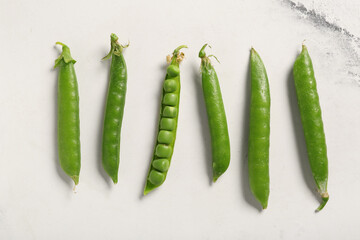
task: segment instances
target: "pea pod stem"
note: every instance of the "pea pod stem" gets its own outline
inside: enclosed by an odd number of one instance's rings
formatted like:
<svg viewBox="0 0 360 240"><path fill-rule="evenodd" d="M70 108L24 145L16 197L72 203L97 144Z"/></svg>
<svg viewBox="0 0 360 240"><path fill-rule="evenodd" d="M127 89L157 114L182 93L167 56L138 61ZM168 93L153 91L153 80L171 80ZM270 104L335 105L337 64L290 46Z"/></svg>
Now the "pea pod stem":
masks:
<svg viewBox="0 0 360 240"><path fill-rule="evenodd" d="M62 52L60 56L55 60L55 63L54 68L58 67L62 60L65 64L71 63L75 64L76 62L72 57L70 51L70 50L68 46L61 42L57 42L54 44L61 45L62 47Z"/></svg>
<svg viewBox="0 0 360 240"><path fill-rule="evenodd" d="M199 52L199 58L201 58L201 59L206 57L206 54L205 49L208 45L210 49L212 47L207 44L207 43L203 45Z"/></svg>
<svg viewBox="0 0 360 240"><path fill-rule="evenodd" d="M184 48L189 48L185 45L180 45L182 46L177 47L173 52L172 56L168 55L166 60L169 65L180 64L184 57L184 55L181 51L180 53L179 51Z"/></svg>
<svg viewBox="0 0 360 240"><path fill-rule="evenodd" d="M123 49L129 47L130 43L129 41L127 45L122 45L118 43L118 37L113 32L110 37L111 39L111 48L109 52L106 56L101 59L104 60L108 59L114 54L118 56L121 56Z"/></svg>
<svg viewBox="0 0 360 240"><path fill-rule="evenodd" d="M203 46L199 52L199 58L203 59L205 61L210 62L209 59L210 58L212 57L215 58L215 59L219 64L220 62L216 56L212 54L207 56L205 50L205 49L208 45L209 48L211 48L211 46L207 44L203 45Z"/></svg>
<svg viewBox="0 0 360 240"><path fill-rule="evenodd" d="M182 45L178 47L173 51L173 56L174 56L178 55L180 50L184 48L189 48L185 45Z"/></svg>

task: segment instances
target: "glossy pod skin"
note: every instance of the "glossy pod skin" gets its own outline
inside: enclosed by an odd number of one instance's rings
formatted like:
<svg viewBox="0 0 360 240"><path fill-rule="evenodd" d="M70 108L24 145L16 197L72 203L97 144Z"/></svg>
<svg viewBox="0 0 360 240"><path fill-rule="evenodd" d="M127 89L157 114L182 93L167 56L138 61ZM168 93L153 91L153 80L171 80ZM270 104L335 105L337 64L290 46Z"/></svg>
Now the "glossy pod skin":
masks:
<svg viewBox="0 0 360 240"><path fill-rule="evenodd" d="M118 38L115 34L111 34L111 49L108 55L102 59L107 59L111 57L110 78L108 89L105 114L103 131L102 154L102 164L104 169L111 178L115 184L118 182L119 156L120 152L120 141L122 121L123 117L127 85L127 67L122 52L124 47L117 42Z"/></svg>
<svg viewBox="0 0 360 240"><path fill-rule="evenodd" d="M165 181L172 157L176 136L179 109L180 91L180 72L179 65L184 56L183 53L179 52L181 48L187 48L183 44L174 50L172 58L167 60L171 61L167 69L167 72L163 86L160 114L159 128L158 132L156 145L148 174L144 191L144 195L148 194L148 193L161 185Z"/></svg>
<svg viewBox="0 0 360 240"><path fill-rule="evenodd" d="M210 59L206 56L205 49L207 45L206 43L199 52L199 56L201 60L202 86L207 113L210 132L211 137L212 155L213 183L227 170L230 163L230 143L227 123L225 111L220 87L217 75L215 70L211 63Z"/></svg>
<svg viewBox="0 0 360 240"><path fill-rule="evenodd" d="M62 52L58 59L55 62L55 68L59 67L58 80L58 101L57 99L58 107L58 149L60 165L66 174L74 181L76 186L79 182L79 177L81 165L80 136L79 105L78 85L74 67L75 60L71 57L70 50L65 44L58 42L56 44L62 45Z"/></svg>
<svg viewBox="0 0 360 240"><path fill-rule="evenodd" d="M252 48L251 51L250 63L251 71L251 94L249 130L249 137L248 144L249 148L248 153L248 165L250 189L255 197L261 204L263 209L267 209L269 194L269 148L270 126L270 94L268 78L265 67L258 53Z"/></svg>
<svg viewBox="0 0 360 240"><path fill-rule="evenodd" d="M295 61L293 73L298 102L307 149L308 158L314 179L316 183L319 193L322 199L322 202L316 211L320 211L326 204L329 198L329 195L327 191L328 171L328 167L327 150L323 125L321 111L312 62L306 47L304 44L302 47L302 51Z"/></svg>

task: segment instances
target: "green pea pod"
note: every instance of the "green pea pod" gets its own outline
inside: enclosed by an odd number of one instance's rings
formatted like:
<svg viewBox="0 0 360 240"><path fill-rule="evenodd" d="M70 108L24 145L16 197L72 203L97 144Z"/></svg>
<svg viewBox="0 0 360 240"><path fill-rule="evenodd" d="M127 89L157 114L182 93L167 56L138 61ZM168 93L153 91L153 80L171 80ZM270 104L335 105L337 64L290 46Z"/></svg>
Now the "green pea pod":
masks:
<svg viewBox="0 0 360 240"><path fill-rule="evenodd" d="M306 47L304 44L302 47L302 51L295 61L293 72L298 103L307 149L308 158L314 179L316 183L319 193L322 199L322 202L316 211L320 211L326 204L329 198L329 195L327 191L328 171L328 167L327 150L320 106L312 62Z"/></svg>
<svg viewBox="0 0 360 240"><path fill-rule="evenodd" d="M127 86L127 70L125 60L122 53L123 49L129 46L122 46L117 42L118 38L115 34L111 34L111 49L109 53L104 59L112 58L110 70L110 82L109 82L104 122L102 149L102 164L104 169L116 185L118 181L119 158L120 150L120 143L121 129L124 109Z"/></svg>
<svg viewBox="0 0 360 240"><path fill-rule="evenodd" d="M159 128L157 137L157 141L148 174L144 191L144 195L148 194L148 193L161 185L165 181L172 157L176 136L179 109L180 89L180 72L179 65L184 56L179 50L188 47L183 45L174 50L172 58L168 58L170 64L167 69L167 73L163 85L162 97L160 115Z"/></svg>
<svg viewBox="0 0 360 240"><path fill-rule="evenodd" d="M81 165L80 136L79 105L78 85L74 67L75 60L71 57L70 50L65 44L58 42L56 44L62 45L62 52L58 59L55 62L55 68L59 67L58 82L58 148L60 165L66 174L74 181L76 186L79 182L79 176Z"/></svg>
<svg viewBox="0 0 360 240"><path fill-rule="evenodd" d="M225 111L220 87L217 75L215 70L211 63L210 59L206 55L205 50L207 43L200 49L199 56L201 59L202 86L206 107L211 137L212 153L213 183L227 170L230 163L230 143L227 123Z"/></svg>
<svg viewBox="0 0 360 240"><path fill-rule="evenodd" d="M258 53L252 48L251 51L250 63L251 69L251 94L249 140L248 160L249 180L251 190L256 199L261 203L263 209L267 209L269 194L269 147L270 125L270 93L268 79L265 67Z"/></svg>

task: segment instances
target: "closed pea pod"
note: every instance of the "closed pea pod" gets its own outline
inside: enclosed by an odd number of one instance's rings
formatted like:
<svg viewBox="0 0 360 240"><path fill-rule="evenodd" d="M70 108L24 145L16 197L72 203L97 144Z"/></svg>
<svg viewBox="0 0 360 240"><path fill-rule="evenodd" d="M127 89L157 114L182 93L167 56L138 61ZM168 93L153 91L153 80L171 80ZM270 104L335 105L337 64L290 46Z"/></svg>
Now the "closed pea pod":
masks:
<svg viewBox="0 0 360 240"><path fill-rule="evenodd" d="M250 188L254 196L262 205L263 209L267 209L269 194L269 147L270 125L270 93L268 79L265 67L258 53L252 48L251 51L250 61L251 73L251 93L250 112L248 150L248 167Z"/></svg>
<svg viewBox="0 0 360 240"><path fill-rule="evenodd" d="M213 183L228 169L230 161L230 143L227 122L220 86L216 72L210 61L209 57L206 56L205 50L207 43L200 49L199 56L201 59L202 86L208 119L211 138L212 152Z"/></svg>
<svg viewBox="0 0 360 240"><path fill-rule="evenodd" d="M179 50L187 47L183 45L175 49L172 57L170 60L170 64L167 68L167 73L163 85L162 98L161 103L160 114L159 129L155 148L151 164L149 170L144 191L144 195L145 195L154 189L158 187L165 181L172 157L176 136L177 125L179 109L180 87L180 70L179 65L184 56Z"/></svg>
<svg viewBox="0 0 360 240"><path fill-rule="evenodd" d="M317 186L320 195L323 201L317 209L318 212L325 206L329 198L327 190L328 172L328 167L327 150L324 130L318 93L317 92L316 82L312 62L306 47L304 44L302 47L302 51L295 61L293 72L297 97L306 144L308 157L313 176Z"/></svg>
<svg viewBox="0 0 360 240"><path fill-rule="evenodd" d="M122 52L124 47L117 42L118 38L115 34L111 34L111 49L109 53L104 59L112 58L110 70L110 82L109 82L104 122L102 149L102 164L104 169L111 178L115 184L118 182L119 156L120 152L120 143L121 129L124 109L127 86L127 67Z"/></svg>
<svg viewBox="0 0 360 240"><path fill-rule="evenodd" d="M62 45L62 52L58 59L55 62L55 68L59 67L58 82L58 148L60 165L66 174L74 181L76 186L79 182L79 177L81 165L80 136L79 104L78 85L74 67L75 60L71 57L70 50L65 44L58 42L56 44Z"/></svg>

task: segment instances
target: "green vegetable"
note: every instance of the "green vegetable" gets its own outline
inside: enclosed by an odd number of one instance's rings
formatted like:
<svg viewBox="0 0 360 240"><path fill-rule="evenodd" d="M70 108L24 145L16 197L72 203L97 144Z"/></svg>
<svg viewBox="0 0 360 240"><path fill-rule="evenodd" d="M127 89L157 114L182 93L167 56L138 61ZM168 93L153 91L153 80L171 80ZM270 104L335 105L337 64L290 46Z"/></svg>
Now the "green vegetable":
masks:
<svg viewBox="0 0 360 240"><path fill-rule="evenodd" d="M59 42L55 43L62 46L62 52L58 59L55 62L55 68L59 67L58 84L58 148L60 165L66 174L74 181L76 186L79 182L79 176L81 165L80 137L79 102L78 85L74 67L75 60L71 57L70 50L65 44Z"/></svg>
<svg viewBox="0 0 360 240"><path fill-rule="evenodd" d="M210 59L206 56L205 49L207 45L206 43L201 49L199 53L199 57L201 58L202 87L206 106L210 131L212 148L212 157L213 179L214 182L226 171L229 165L230 161L230 144L226 116L220 87L217 75L214 68L211 63Z"/></svg>
<svg viewBox="0 0 360 240"><path fill-rule="evenodd" d="M251 93L250 118L249 141L248 159L249 181L251 190L256 199L261 203L263 209L267 209L269 194L269 147L270 125L270 93L268 79L265 67L258 53L252 48L251 51L250 63L251 69Z"/></svg>
<svg viewBox="0 0 360 240"><path fill-rule="evenodd" d="M170 164L175 142L179 109L180 87L180 70L179 65L185 55L179 51L183 48L187 47L183 45L174 50L172 58L168 58L170 64L167 69L167 74L163 86L159 126L158 137L148 175L144 192L145 195L162 184L165 180Z"/></svg>
<svg viewBox="0 0 360 240"><path fill-rule="evenodd" d="M108 90L104 122L103 134L102 153L102 164L104 169L111 178L115 184L118 182L119 156L120 152L120 141L122 121L123 117L127 85L127 70L125 60L122 53L123 49L129 46L123 46L118 43L118 38L115 34L111 34L111 49L109 53L104 59L112 58L110 70L110 80Z"/></svg>
<svg viewBox="0 0 360 240"><path fill-rule="evenodd" d="M312 62L305 45L302 46L302 51L295 61L293 73L298 102L307 149L308 156L312 173L322 200L322 202L316 211L320 211L326 204L329 198L329 195L327 191L328 169L327 149L326 144L321 111Z"/></svg>

